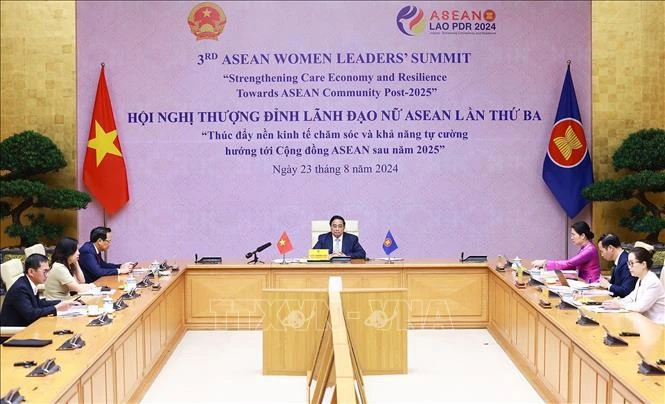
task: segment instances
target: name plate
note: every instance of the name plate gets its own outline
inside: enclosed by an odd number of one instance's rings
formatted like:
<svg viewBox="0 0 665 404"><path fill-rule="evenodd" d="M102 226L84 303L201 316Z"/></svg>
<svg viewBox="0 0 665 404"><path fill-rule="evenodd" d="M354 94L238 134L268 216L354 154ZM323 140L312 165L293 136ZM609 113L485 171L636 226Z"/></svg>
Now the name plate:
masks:
<svg viewBox="0 0 665 404"><path fill-rule="evenodd" d="M319 260L324 261L328 260L328 250L326 249L311 249L309 250L308 259L311 260Z"/></svg>

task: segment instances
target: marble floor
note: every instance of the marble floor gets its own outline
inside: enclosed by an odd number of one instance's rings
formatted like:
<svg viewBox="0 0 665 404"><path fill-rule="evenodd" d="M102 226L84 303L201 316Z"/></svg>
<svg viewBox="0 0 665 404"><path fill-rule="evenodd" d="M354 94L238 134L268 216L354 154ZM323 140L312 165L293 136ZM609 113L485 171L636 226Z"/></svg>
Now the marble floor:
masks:
<svg viewBox="0 0 665 404"><path fill-rule="evenodd" d="M380 403L501 402L542 403L543 401L488 332L483 329L469 330L410 330L408 334L408 349L409 373L405 375L364 376L368 403ZM183 402L267 403L305 403L305 376L263 376L261 371L262 363L262 331L188 331L143 398L144 403Z"/></svg>

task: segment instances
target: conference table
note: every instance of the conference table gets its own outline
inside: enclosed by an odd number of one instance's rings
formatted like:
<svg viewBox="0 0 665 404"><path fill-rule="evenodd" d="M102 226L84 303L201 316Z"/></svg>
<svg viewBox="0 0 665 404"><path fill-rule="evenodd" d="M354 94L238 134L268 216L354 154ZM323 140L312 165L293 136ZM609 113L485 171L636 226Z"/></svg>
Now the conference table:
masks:
<svg viewBox="0 0 665 404"><path fill-rule="evenodd" d="M546 309L537 304L541 294L534 285L521 290L515 286L513 272L496 272L493 263L462 263L453 260L401 261L355 261L343 264L282 264L274 263L247 265L243 263L201 264L178 262L181 270L161 279L161 290L142 289L140 298L130 301L127 309L113 313L113 323L100 327L88 327L89 317L69 318L47 317L38 320L14 338L53 338L53 344L38 349L0 347L0 395L18 386L22 395L32 402L135 402L141 399L186 330L261 330L267 308L262 296L265 290L326 288L329 276L342 276L343 288L372 289L405 289L408 328L486 328L543 398L549 402L663 402L665 397L665 376L647 376L638 373L639 351L652 362L665 357L665 328L636 313L593 314L595 319L616 335L621 331L638 331L642 336L629 338L627 347L610 347L603 344L603 328L576 325L578 313L574 310ZM63 370L47 377L25 377L30 369L12 366L14 362L30 359L39 363L52 357ZM81 334L87 346L75 351L55 351L70 336L56 336L51 332L62 327ZM101 278L96 284L117 288L124 283L125 275ZM95 298L87 298L88 303L95 304ZM552 298L553 307L558 303L558 298Z"/></svg>

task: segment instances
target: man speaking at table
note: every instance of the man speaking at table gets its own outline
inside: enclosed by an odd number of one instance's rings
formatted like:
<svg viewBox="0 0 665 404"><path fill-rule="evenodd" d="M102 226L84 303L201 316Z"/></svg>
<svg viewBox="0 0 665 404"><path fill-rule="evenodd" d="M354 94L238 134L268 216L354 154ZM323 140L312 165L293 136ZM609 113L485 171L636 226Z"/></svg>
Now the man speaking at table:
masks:
<svg viewBox="0 0 665 404"><path fill-rule="evenodd" d="M111 243L111 229L107 227L95 227L90 234L90 241L83 244L80 248L79 264L84 275L85 283L93 283L103 276L123 274L129 273L133 268L133 264L128 262L121 265L105 262L101 256L101 252L107 251Z"/></svg>
<svg viewBox="0 0 665 404"><path fill-rule="evenodd" d="M345 226L345 222L344 218L338 215L334 215L329 221L331 231L319 236L317 242L313 248L316 249L327 249L331 256L346 256L353 258L366 259L366 252L360 244L358 237L352 234L344 232Z"/></svg>

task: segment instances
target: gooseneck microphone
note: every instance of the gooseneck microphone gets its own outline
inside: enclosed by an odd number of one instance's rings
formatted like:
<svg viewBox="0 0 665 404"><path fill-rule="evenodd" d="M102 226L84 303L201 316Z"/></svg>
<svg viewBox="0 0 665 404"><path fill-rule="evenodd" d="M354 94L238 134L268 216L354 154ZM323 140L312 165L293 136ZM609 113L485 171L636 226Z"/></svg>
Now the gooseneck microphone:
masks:
<svg viewBox="0 0 665 404"><path fill-rule="evenodd" d="M273 244L270 242L267 243L261 246L256 249L256 252L260 252L271 246Z"/></svg>

